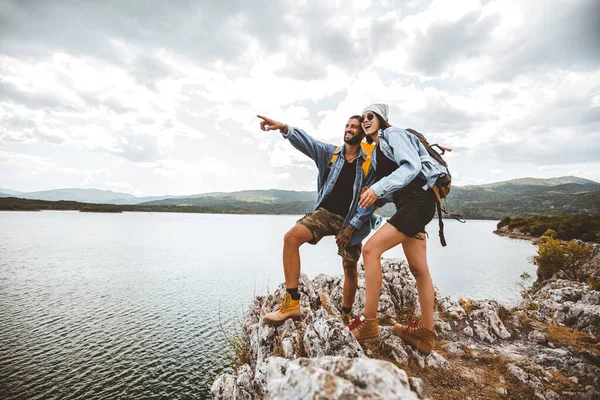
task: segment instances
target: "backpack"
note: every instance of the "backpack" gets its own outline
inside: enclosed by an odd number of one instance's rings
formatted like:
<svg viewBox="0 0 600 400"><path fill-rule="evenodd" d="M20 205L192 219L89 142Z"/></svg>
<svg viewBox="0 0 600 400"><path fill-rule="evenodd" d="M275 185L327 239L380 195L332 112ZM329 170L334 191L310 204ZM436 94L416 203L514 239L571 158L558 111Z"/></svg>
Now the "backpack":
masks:
<svg viewBox="0 0 600 400"><path fill-rule="evenodd" d="M442 211L445 214L450 216L462 223L466 223L466 221L463 215L450 213L447 210L445 200L443 201L448 195L450 191L452 178L448 168L448 164L442 157L446 151L450 152L453 150L435 143L430 145L424 135L411 128L407 128L406 131L416 136L432 158L446 169L446 173L438 177L432 189L435 195L439 222L439 235L442 246L445 247L446 243L443 230ZM436 147L440 150L441 154L433 148Z"/></svg>

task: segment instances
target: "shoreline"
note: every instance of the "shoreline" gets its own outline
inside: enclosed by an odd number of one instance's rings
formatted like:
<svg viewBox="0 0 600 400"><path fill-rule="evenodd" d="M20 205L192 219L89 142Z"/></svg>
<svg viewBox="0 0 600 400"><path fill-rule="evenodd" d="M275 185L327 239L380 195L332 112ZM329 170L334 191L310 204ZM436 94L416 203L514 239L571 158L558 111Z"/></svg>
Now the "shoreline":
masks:
<svg viewBox="0 0 600 400"><path fill-rule="evenodd" d="M524 233L516 228L512 230L509 229L507 225L500 228L493 231L493 233L500 236L507 237L513 239L517 239L530 241L533 245L537 245L541 237L532 236L528 233Z"/></svg>

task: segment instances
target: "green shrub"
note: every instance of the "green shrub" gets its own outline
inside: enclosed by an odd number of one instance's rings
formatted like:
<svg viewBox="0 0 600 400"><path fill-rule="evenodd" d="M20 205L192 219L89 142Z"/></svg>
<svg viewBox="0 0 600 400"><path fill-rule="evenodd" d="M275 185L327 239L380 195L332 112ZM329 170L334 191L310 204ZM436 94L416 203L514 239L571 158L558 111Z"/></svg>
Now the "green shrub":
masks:
<svg viewBox="0 0 600 400"><path fill-rule="evenodd" d="M578 215L574 216L542 216L520 217L503 217L501 221L496 225L498 229L506 225L511 230L517 229L524 233L528 233L533 236L538 237L546 234L549 230L554 231L553 237L563 240L580 239L587 242L595 242L600 243L600 215Z"/></svg>
<svg viewBox="0 0 600 400"><path fill-rule="evenodd" d="M538 244L538 249L537 254L534 258L534 264L538 266L537 273L538 281L542 281L550 278L557 272L562 271L568 279L575 280L582 280L585 275L585 268L595 256L596 252L593 246L579 243L575 240L566 242L545 235Z"/></svg>
<svg viewBox="0 0 600 400"><path fill-rule="evenodd" d="M510 216L506 216L501 219L501 220L497 225L497 229L503 228L502 227L510 224L511 222L511 218Z"/></svg>
<svg viewBox="0 0 600 400"><path fill-rule="evenodd" d="M547 229L543 234L542 236L546 236L552 238L557 238L557 232L555 230L551 229Z"/></svg>

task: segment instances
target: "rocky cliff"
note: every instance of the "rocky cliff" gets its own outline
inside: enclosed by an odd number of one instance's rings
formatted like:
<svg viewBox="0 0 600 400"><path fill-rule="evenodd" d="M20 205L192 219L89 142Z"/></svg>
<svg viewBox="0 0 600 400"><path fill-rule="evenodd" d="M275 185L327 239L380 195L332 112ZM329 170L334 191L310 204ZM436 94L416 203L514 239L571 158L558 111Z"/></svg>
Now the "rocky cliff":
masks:
<svg viewBox="0 0 600 400"><path fill-rule="evenodd" d="M233 374L223 374L216 379L211 390L214 399L289 399L310 398L345 399L377 398L386 399L423 399L490 398L591 399L600 398L600 292L590 290L586 285L562 280L549 281L519 307L510 309L492 300L478 301L437 297L435 319L438 340L435 351L427 356L420 354L391 333L392 323L410 321L418 310L418 299L414 280L405 263L399 260L383 260L383 281L380 305L381 342L377 345L363 347L357 343L338 317L342 296L342 277L318 276L311 281L302 275L300 286L303 320L294 322L290 320L278 327L262 324L262 315L274 309L284 290L283 284L273 295L256 297L243 322L242 346L239 350L240 365ZM362 271L353 312L357 312L364 307L364 277Z"/></svg>

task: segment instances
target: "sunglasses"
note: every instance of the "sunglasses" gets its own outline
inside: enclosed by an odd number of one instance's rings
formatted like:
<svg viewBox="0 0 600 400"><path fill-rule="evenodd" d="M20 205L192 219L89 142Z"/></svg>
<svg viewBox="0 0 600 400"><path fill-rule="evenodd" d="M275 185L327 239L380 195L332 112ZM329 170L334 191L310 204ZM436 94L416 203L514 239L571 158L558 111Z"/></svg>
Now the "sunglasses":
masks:
<svg viewBox="0 0 600 400"><path fill-rule="evenodd" d="M374 117L375 117L373 113L369 113L365 116L362 116L358 119L360 123L363 123L365 120L372 121Z"/></svg>

